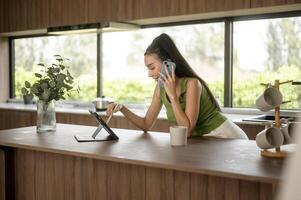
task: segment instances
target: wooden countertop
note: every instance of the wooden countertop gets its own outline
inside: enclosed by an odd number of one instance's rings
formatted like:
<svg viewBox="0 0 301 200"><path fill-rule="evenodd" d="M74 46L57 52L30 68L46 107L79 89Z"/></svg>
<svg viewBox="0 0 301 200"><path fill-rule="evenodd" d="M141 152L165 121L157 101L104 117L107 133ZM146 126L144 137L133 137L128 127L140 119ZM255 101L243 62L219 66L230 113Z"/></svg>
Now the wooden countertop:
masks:
<svg viewBox="0 0 301 200"><path fill-rule="evenodd" d="M234 178L271 183L280 181L283 161L261 157L260 152L254 141L238 140L227 140L207 138L197 139L189 139L187 146L173 147L169 145L169 135L156 132L143 133L142 131L138 131L122 129L112 129L119 137L118 141L95 142L79 143L74 139L74 135L82 134L90 136L97 127L61 124L57 124L57 131L39 134L36 133L36 127L27 127L0 131L0 145L4 146L48 152L113 161L132 164L191 172Z"/></svg>

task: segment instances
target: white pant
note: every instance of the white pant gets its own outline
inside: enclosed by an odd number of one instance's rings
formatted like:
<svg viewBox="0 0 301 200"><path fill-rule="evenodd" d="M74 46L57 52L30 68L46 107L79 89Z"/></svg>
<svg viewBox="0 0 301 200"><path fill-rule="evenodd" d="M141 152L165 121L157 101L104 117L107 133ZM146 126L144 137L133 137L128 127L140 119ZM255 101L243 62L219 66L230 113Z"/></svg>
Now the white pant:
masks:
<svg viewBox="0 0 301 200"><path fill-rule="evenodd" d="M241 139L247 139L248 141L248 138L244 131L230 120L228 119L218 127L209 133L204 135L205 136L212 136L218 138L224 138Z"/></svg>

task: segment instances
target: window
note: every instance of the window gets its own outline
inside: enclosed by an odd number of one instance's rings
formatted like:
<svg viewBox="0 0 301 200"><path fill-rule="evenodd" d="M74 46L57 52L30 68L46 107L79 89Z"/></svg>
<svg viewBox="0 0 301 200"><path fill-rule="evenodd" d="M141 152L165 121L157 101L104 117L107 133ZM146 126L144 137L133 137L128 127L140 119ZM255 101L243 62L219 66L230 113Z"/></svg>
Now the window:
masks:
<svg viewBox="0 0 301 200"><path fill-rule="evenodd" d="M171 36L182 54L197 74L205 80L208 84L215 96L223 103L224 83L224 23L207 23L209 24L186 25L168 27L152 28L147 28L132 32L103 33L103 66L104 84L103 82L104 95L112 97L118 101L136 103L143 103L146 97L152 96L155 84L153 80L147 76L147 70L144 64L144 54L145 50L155 37L164 32Z"/></svg>
<svg viewBox="0 0 301 200"><path fill-rule="evenodd" d="M255 101L257 96L263 92L264 88L260 83L272 83L273 85L275 79L279 79L281 82L289 80L300 80L301 76L301 17L292 17L288 18L267 19L247 21L239 21L234 23L234 32L233 36L234 46L233 75L234 79L233 85L234 89L233 94L233 103L234 107L255 107ZM301 109L301 95L299 86L295 86L290 84L280 85L280 91L282 92L284 100L290 100L293 102L282 105L281 108L288 109Z"/></svg>
<svg viewBox="0 0 301 200"><path fill-rule="evenodd" d="M75 78L75 84L80 84L81 91L79 94L76 92L72 93L71 97L66 98L70 100L77 100L90 101L96 97L97 87L96 81L97 77L96 74L97 52L97 39L96 34L89 34L85 35L55 36L26 38L16 39L13 40L14 44L14 51L15 75L14 73L15 81L15 94L16 98L21 98L21 88L24 84L25 80L34 80L34 72L41 70L37 64L41 62L50 64L54 61L53 56L57 54L70 59L70 71Z"/></svg>
<svg viewBox="0 0 301 200"><path fill-rule="evenodd" d="M14 51L13 63L15 63L14 73L15 87L15 97L20 98L20 89L25 80L31 80L39 62L51 62L53 55L58 54L71 59L71 71L74 75L81 88L80 94L74 93L69 99L85 101L90 101L98 95L97 91L102 91L102 95L110 97L121 103L132 103L136 104L143 103L151 97L156 83L147 74L147 70L144 64L144 54L145 50L155 37L164 32L171 36L182 54L198 75L204 79L215 96L222 106L224 105L224 94L230 94L233 87L232 106L237 107L254 108L257 96L262 93L264 89L259 83L273 83L276 78L282 82L289 80L300 81L301 77L301 16L289 17L282 15L279 19L272 15L265 19L245 20L237 18L227 18L233 28L233 32L225 28L225 22L221 20L213 22L203 21L199 24L181 25L148 28L132 31L101 33L102 43L98 43L96 34L57 36L50 36L13 39ZM301 109L301 101L300 86L285 84L280 87L285 101L290 100L292 101L281 106L282 109ZM224 80L225 72L225 51L233 52L232 73L230 77L233 77L232 82ZM225 41L225 30L233 37L233 45L224 46L232 41ZM101 61L102 73L97 75L97 58ZM101 88L97 88L97 77L101 78ZM96 49L102 49L101 53Z"/></svg>

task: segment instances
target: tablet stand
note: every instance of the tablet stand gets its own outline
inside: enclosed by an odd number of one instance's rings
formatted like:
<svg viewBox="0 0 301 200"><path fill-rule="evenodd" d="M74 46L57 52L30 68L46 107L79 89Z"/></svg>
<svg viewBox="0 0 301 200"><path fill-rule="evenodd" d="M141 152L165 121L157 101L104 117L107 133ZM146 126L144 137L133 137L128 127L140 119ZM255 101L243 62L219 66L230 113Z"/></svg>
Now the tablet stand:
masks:
<svg viewBox="0 0 301 200"><path fill-rule="evenodd" d="M94 116L96 119L99 125L98 126L92 135L76 135L74 136L77 141L80 142L92 142L103 141L116 140L120 139L118 137L112 130L102 119L98 114L94 111L89 110L90 114ZM109 135L101 135L99 134L101 131L103 132L107 132ZM105 130L103 131L102 130Z"/></svg>

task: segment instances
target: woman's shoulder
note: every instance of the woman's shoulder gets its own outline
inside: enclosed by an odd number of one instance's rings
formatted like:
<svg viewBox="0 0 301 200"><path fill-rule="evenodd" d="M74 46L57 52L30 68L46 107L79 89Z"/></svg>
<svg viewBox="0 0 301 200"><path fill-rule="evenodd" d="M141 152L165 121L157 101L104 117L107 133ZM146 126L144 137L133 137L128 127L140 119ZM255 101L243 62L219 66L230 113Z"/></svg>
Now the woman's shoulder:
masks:
<svg viewBox="0 0 301 200"><path fill-rule="evenodd" d="M201 87L201 83L200 82L197 78L191 77L183 77L182 80L186 86L186 87L191 85L192 86L197 86Z"/></svg>
<svg viewBox="0 0 301 200"><path fill-rule="evenodd" d="M202 85L198 79L196 78L190 77L186 77L181 80L183 80L182 82L183 86L187 89L185 90L190 89L194 90L197 89L201 91L202 89Z"/></svg>

